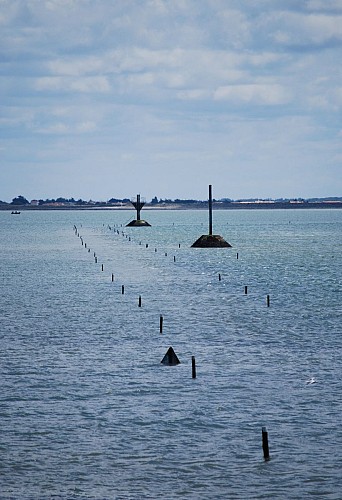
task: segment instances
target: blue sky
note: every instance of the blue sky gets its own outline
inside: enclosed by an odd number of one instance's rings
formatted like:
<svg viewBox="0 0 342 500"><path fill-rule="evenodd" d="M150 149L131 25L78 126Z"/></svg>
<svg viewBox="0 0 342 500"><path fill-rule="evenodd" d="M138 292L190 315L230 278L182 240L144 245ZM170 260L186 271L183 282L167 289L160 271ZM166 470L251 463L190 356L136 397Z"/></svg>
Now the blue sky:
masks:
<svg viewBox="0 0 342 500"><path fill-rule="evenodd" d="M71 197L104 201L112 197L131 197L139 193L146 198L207 198L208 184L212 184L214 198L261 198L342 196L342 128L341 124L342 88L341 82L342 0L0 0L1 105L0 126L0 200L9 201L19 194L29 198Z"/></svg>

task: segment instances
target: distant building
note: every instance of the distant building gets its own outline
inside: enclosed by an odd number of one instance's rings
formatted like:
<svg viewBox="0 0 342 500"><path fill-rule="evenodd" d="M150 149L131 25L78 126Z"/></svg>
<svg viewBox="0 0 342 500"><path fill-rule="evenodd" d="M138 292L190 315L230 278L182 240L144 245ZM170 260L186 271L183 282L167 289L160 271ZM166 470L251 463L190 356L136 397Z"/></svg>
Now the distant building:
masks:
<svg viewBox="0 0 342 500"><path fill-rule="evenodd" d="M39 201L37 200L31 200L30 203L30 205L37 206L39 205Z"/></svg>

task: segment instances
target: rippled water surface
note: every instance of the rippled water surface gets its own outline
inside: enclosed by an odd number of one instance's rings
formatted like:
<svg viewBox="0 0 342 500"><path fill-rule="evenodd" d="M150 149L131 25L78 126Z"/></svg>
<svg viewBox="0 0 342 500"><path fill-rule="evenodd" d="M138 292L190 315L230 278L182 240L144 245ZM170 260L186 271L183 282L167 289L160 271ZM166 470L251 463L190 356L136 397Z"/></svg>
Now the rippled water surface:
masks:
<svg viewBox="0 0 342 500"><path fill-rule="evenodd" d="M193 249L189 246L208 229L206 211L142 211L152 228L125 228L134 211L33 211L14 216L0 211L1 280L0 285L1 426L0 499L80 498L99 499L139 499L156 498L207 499L315 498L342 499L342 395L341 326L342 210L250 210L214 212L214 230L234 246L230 249ZM159 362L172 345L182 364L166 367ZM271 460L264 462L261 438L261 427L267 426ZM192 380L191 357L196 358L197 378ZM160 314L163 318L163 333L159 331Z"/></svg>

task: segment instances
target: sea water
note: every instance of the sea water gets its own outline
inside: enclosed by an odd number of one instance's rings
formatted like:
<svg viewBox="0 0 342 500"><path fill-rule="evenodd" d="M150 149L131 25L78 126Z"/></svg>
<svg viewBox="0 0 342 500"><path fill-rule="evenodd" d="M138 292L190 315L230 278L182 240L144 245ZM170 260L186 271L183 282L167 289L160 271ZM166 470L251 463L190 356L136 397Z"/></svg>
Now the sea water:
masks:
<svg viewBox="0 0 342 500"><path fill-rule="evenodd" d="M161 211L145 209L142 214L152 227L124 227L136 212L127 210L59 211L23 211L19 216L0 211L1 280L0 285L1 426L0 499L117 499L178 498L185 499L342 498L342 394L341 327L342 210L238 210L214 211L214 233L223 236L233 248L213 249L192 249L191 244L209 229L207 211ZM181 363L177 366L162 366L161 359L172 345ZM262 426L267 427L271 460L264 461L261 436ZM192 355L196 359L197 378L192 378ZM160 334L160 316L163 316L163 330Z"/></svg>

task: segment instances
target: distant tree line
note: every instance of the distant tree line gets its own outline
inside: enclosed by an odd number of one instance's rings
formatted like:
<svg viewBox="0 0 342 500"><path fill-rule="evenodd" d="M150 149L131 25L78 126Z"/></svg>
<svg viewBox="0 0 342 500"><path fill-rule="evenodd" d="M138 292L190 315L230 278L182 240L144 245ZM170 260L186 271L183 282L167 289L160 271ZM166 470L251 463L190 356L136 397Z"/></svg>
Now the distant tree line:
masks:
<svg viewBox="0 0 342 500"><path fill-rule="evenodd" d="M93 206L97 207L104 206L114 206L131 203L129 198L111 198L107 201L87 201L80 199L59 197L55 199L43 199L28 201L24 196L20 195L12 199L10 203L0 201L0 205L19 206L31 205L42 206ZM276 203L280 204L295 203L299 203L303 204L310 203L335 202L338 203L342 202L342 197L328 197L324 198L311 198L307 199L301 198L283 198L273 199L269 198L265 199L255 198L241 199L233 200L229 198L214 199L213 202L226 205L233 203ZM164 199L154 196L151 201L146 203L153 206L174 205L181 205L187 207L198 207L207 203L207 200L185 199L181 199L177 198L173 200L166 198Z"/></svg>

